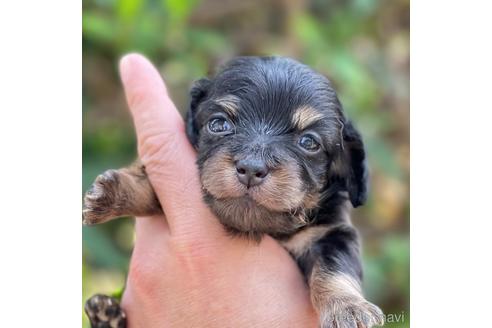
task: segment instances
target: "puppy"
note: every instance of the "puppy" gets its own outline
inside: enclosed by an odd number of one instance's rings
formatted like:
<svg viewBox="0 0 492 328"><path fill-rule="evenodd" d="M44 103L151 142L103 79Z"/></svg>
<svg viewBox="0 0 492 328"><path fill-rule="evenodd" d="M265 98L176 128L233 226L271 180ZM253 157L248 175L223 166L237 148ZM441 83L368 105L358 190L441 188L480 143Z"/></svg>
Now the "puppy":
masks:
<svg viewBox="0 0 492 328"><path fill-rule="evenodd" d="M205 200L229 234L260 240L264 233L276 238L290 253L297 262L310 289L311 300L319 316L320 326L324 328L347 327L370 327L383 324L383 315L380 309L366 300L361 291L362 272L358 235L350 220L350 210L366 201L368 178L365 152L361 136L344 114L336 93L327 79L299 62L284 57L240 57L229 62L211 79L204 78L196 82L191 89L191 100L186 119L186 130L189 140L198 152L198 166ZM100 223L119 216L137 216L158 214L162 211L141 164L137 163L128 168L108 171L97 178L94 184L85 196L84 223L90 225ZM109 327L124 326L124 314L119 308L116 316L108 316L104 311L108 299L113 306L114 300L98 295L88 301L86 308L94 326L101 322L115 322Z"/></svg>

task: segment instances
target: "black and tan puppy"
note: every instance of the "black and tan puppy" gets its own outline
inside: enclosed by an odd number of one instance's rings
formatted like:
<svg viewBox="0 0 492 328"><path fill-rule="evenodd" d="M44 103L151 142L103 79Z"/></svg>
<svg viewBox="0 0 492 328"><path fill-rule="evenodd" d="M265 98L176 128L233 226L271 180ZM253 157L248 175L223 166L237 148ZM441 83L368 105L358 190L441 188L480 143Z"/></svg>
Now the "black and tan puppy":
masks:
<svg viewBox="0 0 492 328"><path fill-rule="evenodd" d="M350 209L364 203L367 191L367 172L364 146L360 135L343 113L341 105L330 83L326 78L294 60L278 57L245 57L235 59L224 66L214 78L198 80L192 88L190 106L187 116L187 133L190 141L198 151L198 164L205 200L229 233L259 240L264 233L277 239L293 256L303 273L309 286L313 304L319 314L321 327L369 327L383 324L383 314L378 307L365 300L361 291L362 272L358 236L350 220ZM160 213L161 210L142 166L135 163L133 167L110 171L98 177L85 198L84 220L86 224L96 224L122 215L148 215ZM88 313L94 323L100 322L99 312L104 314L106 322L114 318L103 313L104 304L109 300L98 295L98 301L88 300Z"/></svg>

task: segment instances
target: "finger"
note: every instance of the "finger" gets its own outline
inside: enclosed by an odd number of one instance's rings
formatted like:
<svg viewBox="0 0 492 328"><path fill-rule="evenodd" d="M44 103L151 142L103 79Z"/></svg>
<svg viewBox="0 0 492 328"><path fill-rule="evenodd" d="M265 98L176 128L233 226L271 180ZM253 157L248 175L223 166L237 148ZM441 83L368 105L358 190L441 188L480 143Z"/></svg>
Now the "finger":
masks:
<svg viewBox="0 0 492 328"><path fill-rule="evenodd" d="M133 118L137 134L139 155L146 168L147 173L165 212L171 232L181 226L193 226L198 221L191 213L200 213L201 207L205 207L202 201L201 192L196 164L196 154L187 139L183 120L169 97L164 83L158 72L148 60L140 55L132 54L123 57L120 63L120 71L127 99Z"/></svg>
<svg viewBox="0 0 492 328"><path fill-rule="evenodd" d="M156 215L158 216L146 217L137 217L135 221L135 229L136 247L138 246L146 251L150 249L160 248L156 245L163 245L167 239L168 233L169 232L165 216L163 215Z"/></svg>

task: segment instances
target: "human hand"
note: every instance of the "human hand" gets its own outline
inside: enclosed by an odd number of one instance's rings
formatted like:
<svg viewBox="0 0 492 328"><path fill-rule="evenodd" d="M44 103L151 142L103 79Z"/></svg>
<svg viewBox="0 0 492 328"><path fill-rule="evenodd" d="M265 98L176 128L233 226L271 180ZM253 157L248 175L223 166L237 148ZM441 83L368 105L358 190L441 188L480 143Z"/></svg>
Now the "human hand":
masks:
<svg viewBox="0 0 492 328"><path fill-rule="evenodd" d="M266 236L259 245L247 240L228 236L220 224L202 200L201 187L195 162L197 156L186 138L183 120L168 96L165 86L158 72L143 56L133 54L125 56L120 62L120 72L137 133L139 157L145 166L149 178L164 210L165 216L136 218L136 241L122 304L127 314L130 328L177 327L317 327L317 317L312 307L306 286L296 264L285 250L273 239Z"/></svg>

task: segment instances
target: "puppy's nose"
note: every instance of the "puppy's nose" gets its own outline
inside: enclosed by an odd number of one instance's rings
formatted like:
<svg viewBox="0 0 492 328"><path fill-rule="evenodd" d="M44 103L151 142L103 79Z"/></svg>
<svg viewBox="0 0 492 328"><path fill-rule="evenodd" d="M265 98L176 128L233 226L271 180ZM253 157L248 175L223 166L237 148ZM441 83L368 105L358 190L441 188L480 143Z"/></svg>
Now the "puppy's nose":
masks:
<svg viewBox="0 0 492 328"><path fill-rule="evenodd" d="M261 184L263 182L269 171L267 166L263 161L255 159L246 159L244 160L240 160L236 162L236 167L238 179L241 183L247 186L248 188L254 186Z"/></svg>

